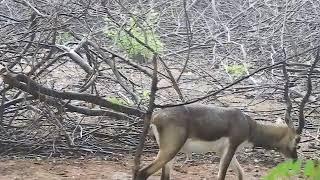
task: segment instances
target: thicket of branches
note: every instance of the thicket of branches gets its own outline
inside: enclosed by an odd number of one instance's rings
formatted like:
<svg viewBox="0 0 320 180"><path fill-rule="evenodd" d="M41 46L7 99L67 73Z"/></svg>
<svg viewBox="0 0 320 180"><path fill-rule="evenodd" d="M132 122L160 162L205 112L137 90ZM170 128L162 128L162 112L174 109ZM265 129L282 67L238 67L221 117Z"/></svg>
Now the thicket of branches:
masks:
<svg viewBox="0 0 320 180"><path fill-rule="evenodd" d="M1 71L0 154L26 153L58 156L67 153L82 152L111 154L117 151L133 151L137 146L143 123L141 119L150 108L149 100L154 67L152 60L157 61L158 90L155 97L155 107L159 107L193 101L216 104L238 106L254 116L257 112L259 120L273 120L275 115L283 116L286 107L283 100L284 79L281 67L286 62L290 83L289 93L293 101L293 119L297 114L297 107L305 91L306 76L319 46L320 18L320 3L316 1L271 1L220 0L204 1L196 0L174 1L145 1L141 0L131 1L76 1L2 0L0 6L0 63L3 68ZM306 141L310 141L314 149L319 149L319 123L318 118L319 66L315 67L312 77L313 89L306 110ZM278 103L276 111L260 110L252 110L254 106L266 101ZM224 97L243 97L235 102ZM153 143L147 143L147 150L153 147Z"/></svg>

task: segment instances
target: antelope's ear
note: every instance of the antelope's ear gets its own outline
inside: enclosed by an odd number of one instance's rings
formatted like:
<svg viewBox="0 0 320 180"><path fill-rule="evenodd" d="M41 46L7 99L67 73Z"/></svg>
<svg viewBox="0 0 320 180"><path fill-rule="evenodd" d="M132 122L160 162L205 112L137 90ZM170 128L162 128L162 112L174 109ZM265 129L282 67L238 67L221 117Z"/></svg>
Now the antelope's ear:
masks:
<svg viewBox="0 0 320 180"><path fill-rule="evenodd" d="M276 124L284 124L285 123L283 119L282 118L278 116L276 120Z"/></svg>

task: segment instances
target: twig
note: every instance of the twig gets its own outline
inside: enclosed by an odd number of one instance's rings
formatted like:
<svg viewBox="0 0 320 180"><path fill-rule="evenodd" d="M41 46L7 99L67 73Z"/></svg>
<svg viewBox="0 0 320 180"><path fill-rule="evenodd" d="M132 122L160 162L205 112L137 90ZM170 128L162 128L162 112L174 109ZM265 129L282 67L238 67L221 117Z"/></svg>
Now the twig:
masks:
<svg viewBox="0 0 320 180"><path fill-rule="evenodd" d="M142 132L140 136L139 144L138 144L134 159L133 176L133 180L138 180L137 178L137 174L140 168L140 161L143 150L144 145L146 136L150 125L150 122L153 111L155 107L154 100L155 102L155 97L157 89L158 78L157 77L157 72L158 66L157 61L158 57L157 54L154 54L153 59L153 76L152 80L151 91L150 95L149 104L147 112L144 117L144 123Z"/></svg>
<svg viewBox="0 0 320 180"><path fill-rule="evenodd" d="M185 15L185 19L187 34L187 41L188 45L187 56L183 67L180 74L177 79L176 81L179 82L179 81L187 66L190 58L191 48L190 50L192 38L192 33L191 29L190 22L186 6L187 6L187 0L183 0L183 6Z"/></svg>
<svg viewBox="0 0 320 180"><path fill-rule="evenodd" d="M169 76L169 78L172 83L173 87L179 96L179 97L184 103L184 98L178 85L177 82L171 72L169 68L166 64L162 59L163 58L159 57L160 62L162 63Z"/></svg>
<svg viewBox="0 0 320 180"><path fill-rule="evenodd" d="M122 87L129 93L137 104L140 102L140 98L132 91L128 88L122 80L119 71L118 71L114 62L110 60L109 59L106 54L102 51L98 44L95 43L91 41L88 41L88 44L93 47L96 51L98 51L101 56L103 57L103 61L105 61L111 68L118 81L118 82L121 86Z"/></svg>
<svg viewBox="0 0 320 180"><path fill-rule="evenodd" d="M250 74L243 77L224 87L223 87L216 91L205 96L197 98L193 100L188 101L183 103L174 104L156 105L154 105L158 108L163 108L179 106L190 104L203 100L212 96L214 96L227 89L252 76L259 72L260 72L266 69L271 69L278 66L279 65L283 63L283 61L280 61L280 62L261 68L255 71Z"/></svg>

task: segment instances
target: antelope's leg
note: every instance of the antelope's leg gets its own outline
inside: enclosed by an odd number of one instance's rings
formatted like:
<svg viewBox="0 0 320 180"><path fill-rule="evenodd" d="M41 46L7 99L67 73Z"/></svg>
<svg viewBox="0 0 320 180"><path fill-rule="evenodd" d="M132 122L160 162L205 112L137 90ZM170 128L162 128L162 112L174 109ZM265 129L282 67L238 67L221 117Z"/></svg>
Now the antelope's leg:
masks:
<svg viewBox="0 0 320 180"><path fill-rule="evenodd" d="M149 176L153 174L164 166L166 165L166 163L173 159L180 150L181 148L184 144L187 138L187 132L184 128L180 128L175 126L168 126L164 128L158 133L159 137L157 141L159 142L159 150L158 154L156 158L151 164L146 167L141 169L138 174L138 179L141 180L147 179ZM164 176L168 179L170 175L168 174ZM166 174L166 170L164 170L165 172Z"/></svg>
<svg viewBox="0 0 320 180"><path fill-rule="evenodd" d="M165 164L163 168L162 166L161 180L165 180L170 179L170 171L172 168L173 164L175 161L175 156L174 158ZM160 143L159 134L156 127L157 126L151 125L151 127L155 136L156 141L158 145L159 147L160 145Z"/></svg>
<svg viewBox="0 0 320 180"><path fill-rule="evenodd" d="M164 167L162 167L162 169L161 180L169 180L170 178L170 172L172 168L173 164L174 163L176 158L174 156L174 158L167 163L166 163Z"/></svg>
<svg viewBox="0 0 320 180"><path fill-rule="evenodd" d="M238 180L243 180L244 174L243 170L240 165L237 159L236 158L235 154L231 161L231 165L232 169L233 169L237 172L238 176Z"/></svg>
<svg viewBox="0 0 320 180"><path fill-rule="evenodd" d="M218 180L224 180L226 175L227 170L234 155L237 148L237 146L233 145L232 146L231 143L224 149L224 153L223 151L220 161L218 177Z"/></svg>

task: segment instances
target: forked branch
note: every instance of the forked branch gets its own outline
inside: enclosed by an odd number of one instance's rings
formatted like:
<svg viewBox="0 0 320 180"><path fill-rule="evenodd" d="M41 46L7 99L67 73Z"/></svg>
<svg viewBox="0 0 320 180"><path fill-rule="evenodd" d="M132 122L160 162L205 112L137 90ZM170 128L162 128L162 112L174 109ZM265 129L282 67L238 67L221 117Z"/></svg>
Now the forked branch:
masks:
<svg viewBox="0 0 320 180"><path fill-rule="evenodd" d="M314 69L320 58L319 55L320 48L318 48L316 57L308 72L307 79L307 91L304 97L303 98L301 103L299 107L299 124L297 129L297 133L300 134L301 134L305 124L304 109L305 106L308 101L309 98L312 90L312 82L311 77Z"/></svg>

